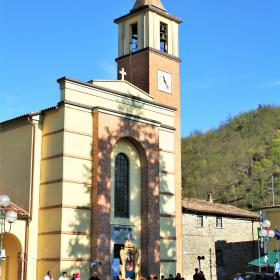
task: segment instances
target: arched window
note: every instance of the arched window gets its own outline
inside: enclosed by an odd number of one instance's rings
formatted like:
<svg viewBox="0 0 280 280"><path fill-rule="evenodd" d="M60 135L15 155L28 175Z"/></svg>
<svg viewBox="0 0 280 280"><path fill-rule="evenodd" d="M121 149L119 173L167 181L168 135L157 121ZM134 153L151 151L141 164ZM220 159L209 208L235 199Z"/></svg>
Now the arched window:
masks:
<svg viewBox="0 0 280 280"><path fill-rule="evenodd" d="M116 156L115 163L115 204L114 202L115 210L114 208L115 217L128 218L129 218L129 163L128 159L126 155L122 153L120 153Z"/></svg>

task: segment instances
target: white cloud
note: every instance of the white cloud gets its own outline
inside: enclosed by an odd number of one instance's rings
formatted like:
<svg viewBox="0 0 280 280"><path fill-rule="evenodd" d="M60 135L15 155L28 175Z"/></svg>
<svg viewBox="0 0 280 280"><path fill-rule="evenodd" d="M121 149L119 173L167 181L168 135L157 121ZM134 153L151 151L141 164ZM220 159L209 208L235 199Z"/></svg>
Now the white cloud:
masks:
<svg viewBox="0 0 280 280"><path fill-rule="evenodd" d="M275 80L277 81L267 82L269 83L264 83L259 86L261 89L274 87L279 86L280 86L280 80Z"/></svg>

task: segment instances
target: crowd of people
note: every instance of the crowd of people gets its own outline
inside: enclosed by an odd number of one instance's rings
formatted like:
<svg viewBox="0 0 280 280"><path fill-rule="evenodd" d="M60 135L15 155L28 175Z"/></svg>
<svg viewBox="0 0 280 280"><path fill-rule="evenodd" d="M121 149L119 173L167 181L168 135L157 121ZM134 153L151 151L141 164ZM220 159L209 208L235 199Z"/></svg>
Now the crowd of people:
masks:
<svg viewBox="0 0 280 280"><path fill-rule="evenodd" d="M160 276L160 278L160 280L184 280L184 278L182 278L180 273L177 273L177 274L174 278L173 274L169 274L169 275L170 276L166 277L163 275ZM140 280L158 280L159 278L157 275L152 274L151 276L145 277L140 277Z"/></svg>
<svg viewBox="0 0 280 280"><path fill-rule="evenodd" d="M80 273L75 273L71 276L70 277L66 271L64 271L58 279L59 280L80 280ZM161 275L160 280L184 280L184 278L182 278L180 273L176 273L178 274L175 277L171 274L170 273L167 279L164 275ZM147 277L139 277L140 280L156 280L160 279L156 275L152 274L151 276ZM48 271L43 280L55 280L51 271ZM89 280L100 280L96 272L92 272L92 274ZM194 277L194 280L203 280L203 278L195 279Z"/></svg>
<svg viewBox="0 0 280 280"><path fill-rule="evenodd" d="M193 280L206 280L205 277L204 273L202 272L204 271L202 271L197 268L195 268L195 272L193 276Z"/></svg>
<svg viewBox="0 0 280 280"><path fill-rule="evenodd" d="M59 280L80 280L80 273L74 273L73 275L69 275L65 270L58 279ZM195 272L193 276L193 280L206 280L205 276L203 272L197 268L195 268ZM174 277L171 273L167 278L163 275L160 276L160 280L184 280L184 278L182 278L180 273L176 273L178 274ZM147 277L139 277L139 280L159 280L159 276L153 274ZM46 275L43 280L55 280L52 275L52 271L48 271ZM233 280L244 280L244 278L241 273L236 273L233 278ZM91 276L90 276L89 280L100 280L96 272L92 272ZM274 274L273 280L280 280L279 271ZM265 280L265 278L261 279L259 280Z"/></svg>
<svg viewBox="0 0 280 280"><path fill-rule="evenodd" d="M75 273L72 275L68 275L68 274L65 270L58 279L59 280L80 280L80 273ZM48 271L44 278L44 280L56 280L53 277L52 272L50 271ZM92 272L92 274L89 279L90 280L100 280L96 272Z"/></svg>
<svg viewBox="0 0 280 280"><path fill-rule="evenodd" d="M250 272L247 274L241 275L243 274L239 272L234 275L233 280L280 280L280 275L278 271L277 270L274 274L272 273L268 273L262 272L264 273L259 272L259 273Z"/></svg>

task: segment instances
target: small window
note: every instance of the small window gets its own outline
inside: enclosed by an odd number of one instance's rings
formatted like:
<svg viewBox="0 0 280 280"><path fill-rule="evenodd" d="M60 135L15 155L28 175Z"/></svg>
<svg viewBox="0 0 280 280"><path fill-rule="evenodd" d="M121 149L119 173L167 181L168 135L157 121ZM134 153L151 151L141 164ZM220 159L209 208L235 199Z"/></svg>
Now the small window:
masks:
<svg viewBox="0 0 280 280"><path fill-rule="evenodd" d="M201 215L197 216L197 227L203 227L203 217L204 216Z"/></svg>
<svg viewBox="0 0 280 280"><path fill-rule="evenodd" d="M216 217L216 228L223 228L223 222L222 217Z"/></svg>
<svg viewBox="0 0 280 280"><path fill-rule="evenodd" d="M160 25L160 51L166 53L168 52L168 25L164 23L161 22Z"/></svg>
<svg viewBox="0 0 280 280"><path fill-rule="evenodd" d="M137 51L138 47L138 27L137 23L135 23L130 25L131 31L130 49L131 52L133 52Z"/></svg>
<svg viewBox="0 0 280 280"><path fill-rule="evenodd" d="M221 250L216 250L216 266L223 266L224 264L223 255L223 251Z"/></svg>

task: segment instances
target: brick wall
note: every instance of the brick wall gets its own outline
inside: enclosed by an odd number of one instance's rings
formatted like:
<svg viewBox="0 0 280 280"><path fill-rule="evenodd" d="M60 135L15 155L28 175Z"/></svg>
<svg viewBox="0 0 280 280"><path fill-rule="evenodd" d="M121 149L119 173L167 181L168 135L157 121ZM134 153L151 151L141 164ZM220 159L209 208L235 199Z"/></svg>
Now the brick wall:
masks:
<svg viewBox="0 0 280 280"><path fill-rule="evenodd" d="M119 81L121 78L121 74L120 76L119 72L123 67L127 74L124 79L130 82L146 92L149 92L149 67L148 69L149 61L149 53L147 52L139 52L141 53L136 53L130 56L126 56L125 58L118 60L118 77Z"/></svg>
<svg viewBox="0 0 280 280"><path fill-rule="evenodd" d="M158 128L153 126L99 112L97 110L93 117L93 132L94 136L93 143L93 194L92 199L93 203L92 224L92 259L102 260L99 272L103 279L110 279L110 221L111 207L110 209L111 195L111 153L116 143L120 140L125 138L133 144L139 153L141 164L141 187L142 191L141 202L141 207L142 211L141 222L142 234L141 232L142 252L141 258L142 268L142 273L147 274L154 273L159 274L160 266L160 224L159 201L159 147Z"/></svg>

